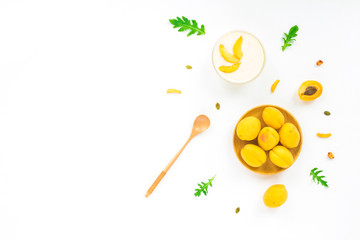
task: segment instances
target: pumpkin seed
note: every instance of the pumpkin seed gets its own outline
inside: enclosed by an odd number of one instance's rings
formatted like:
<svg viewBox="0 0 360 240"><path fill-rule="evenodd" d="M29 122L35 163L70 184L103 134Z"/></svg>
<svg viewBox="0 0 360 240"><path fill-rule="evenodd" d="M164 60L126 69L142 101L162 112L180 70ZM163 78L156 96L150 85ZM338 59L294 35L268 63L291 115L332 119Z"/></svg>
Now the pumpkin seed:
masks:
<svg viewBox="0 0 360 240"><path fill-rule="evenodd" d="M188 65L186 65L186 68L190 70L191 68L192 70L192 66Z"/></svg>
<svg viewBox="0 0 360 240"><path fill-rule="evenodd" d="M237 207L235 211L236 214L240 212L240 207Z"/></svg>
<svg viewBox="0 0 360 240"><path fill-rule="evenodd" d="M328 111L324 111L324 113L327 117L328 116L332 114Z"/></svg>
<svg viewBox="0 0 360 240"><path fill-rule="evenodd" d="M220 108L220 104L218 103L217 102L215 106L218 111Z"/></svg>

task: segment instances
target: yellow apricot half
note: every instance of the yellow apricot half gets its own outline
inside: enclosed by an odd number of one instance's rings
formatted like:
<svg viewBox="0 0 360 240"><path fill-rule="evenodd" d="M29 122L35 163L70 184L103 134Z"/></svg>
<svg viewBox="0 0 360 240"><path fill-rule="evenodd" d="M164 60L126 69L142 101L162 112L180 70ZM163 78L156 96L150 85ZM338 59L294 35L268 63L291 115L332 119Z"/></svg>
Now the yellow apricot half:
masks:
<svg viewBox="0 0 360 240"><path fill-rule="evenodd" d="M269 156L272 163L279 167L283 168L287 168L293 164L294 160L292 153L286 148L282 146L276 146L270 151Z"/></svg>
<svg viewBox="0 0 360 240"><path fill-rule="evenodd" d="M233 47L233 51L236 58L237 57L239 59L241 59L243 57L243 53L241 49L243 41L243 40L242 36L240 36L235 43Z"/></svg>
<svg viewBox="0 0 360 240"><path fill-rule="evenodd" d="M225 47L223 46L225 45L220 44L219 47L220 52L222 56L227 62L233 63L237 63L241 60L239 59L227 51Z"/></svg>
<svg viewBox="0 0 360 240"><path fill-rule="evenodd" d="M321 96L323 88L321 84L319 82L311 80L307 81L304 81L306 82L302 83L298 91L298 94L301 100L307 101L311 101Z"/></svg>
<svg viewBox="0 0 360 240"><path fill-rule="evenodd" d="M249 165L253 167L259 167L265 163L267 156L266 158L266 154L263 149L253 144L246 144L241 150L241 155L245 162Z"/></svg>
<svg viewBox="0 0 360 240"><path fill-rule="evenodd" d="M225 73L231 73L235 71L239 68L240 64L241 63L236 63L231 66L221 66L220 65L219 70Z"/></svg>

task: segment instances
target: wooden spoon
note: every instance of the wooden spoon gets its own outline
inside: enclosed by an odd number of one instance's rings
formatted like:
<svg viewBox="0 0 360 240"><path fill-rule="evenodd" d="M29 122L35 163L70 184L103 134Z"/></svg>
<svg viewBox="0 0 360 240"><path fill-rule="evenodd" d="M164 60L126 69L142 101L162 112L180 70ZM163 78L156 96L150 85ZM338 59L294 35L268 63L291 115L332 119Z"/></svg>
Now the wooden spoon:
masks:
<svg viewBox="0 0 360 240"><path fill-rule="evenodd" d="M195 120L193 126L193 128L191 134L189 138L182 148L180 150L169 163L165 168L159 175L154 182L150 187L144 197L148 197L154 190L166 174L170 168L174 163L187 145L194 137L208 129L210 125L210 121L208 117L204 115L199 115Z"/></svg>

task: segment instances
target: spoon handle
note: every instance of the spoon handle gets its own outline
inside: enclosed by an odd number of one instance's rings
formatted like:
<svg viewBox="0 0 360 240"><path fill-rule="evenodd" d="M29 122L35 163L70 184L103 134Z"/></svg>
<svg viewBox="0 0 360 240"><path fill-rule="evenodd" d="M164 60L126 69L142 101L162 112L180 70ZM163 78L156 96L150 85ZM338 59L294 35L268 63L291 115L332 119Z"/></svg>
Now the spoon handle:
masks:
<svg viewBox="0 0 360 240"><path fill-rule="evenodd" d="M191 136L184 145L174 157L165 168L159 175L154 182L150 187L145 195L145 197L148 197L155 189L170 168L177 159L187 145L190 141L192 138L192 136Z"/></svg>

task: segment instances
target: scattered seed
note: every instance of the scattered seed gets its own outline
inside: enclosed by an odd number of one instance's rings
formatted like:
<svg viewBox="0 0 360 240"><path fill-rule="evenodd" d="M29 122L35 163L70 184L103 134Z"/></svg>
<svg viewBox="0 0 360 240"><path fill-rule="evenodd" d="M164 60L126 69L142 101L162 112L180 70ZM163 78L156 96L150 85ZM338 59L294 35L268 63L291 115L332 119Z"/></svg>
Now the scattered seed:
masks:
<svg viewBox="0 0 360 240"><path fill-rule="evenodd" d="M215 106L218 111L220 108L220 104L217 102Z"/></svg>
<svg viewBox="0 0 360 240"><path fill-rule="evenodd" d="M317 136L321 138L328 138L333 134L329 133L325 134L321 133L317 133Z"/></svg>
<svg viewBox="0 0 360 240"><path fill-rule="evenodd" d="M332 152L328 152L328 156L330 159L334 159L334 156Z"/></svg>
<svg viewBox="0 0 360 240"><path fill-rule="evenodd" d="M235 211L236 214L240 212L240 207L237 207Z"/></svg>
<svg viewBox="0 0 360 240"><path fill-rule="evenodd" d="M323 61L322 60L318 60L316 63L317 66L319 66L323 64Z"/></svg>
<svg viewBox="0 0 360 240"><path fill-rule="evenodd" d="M168 88L167 93L176 93L180 94L183 93L179 90L175 89L169 89Z"/></svg>
<svg viewBox="0 0 360 240"><path fill-rule="evenodd" d="M328 111L324 111L324 113L327 117L328 116L332 114Z"/></svg>
<svg viewBox="0 0 360 240"><path fill-rule="evenodd" d="M190 65L186 65L186 68L190 70L191 68L192 70L192 66Z"/></svg>

